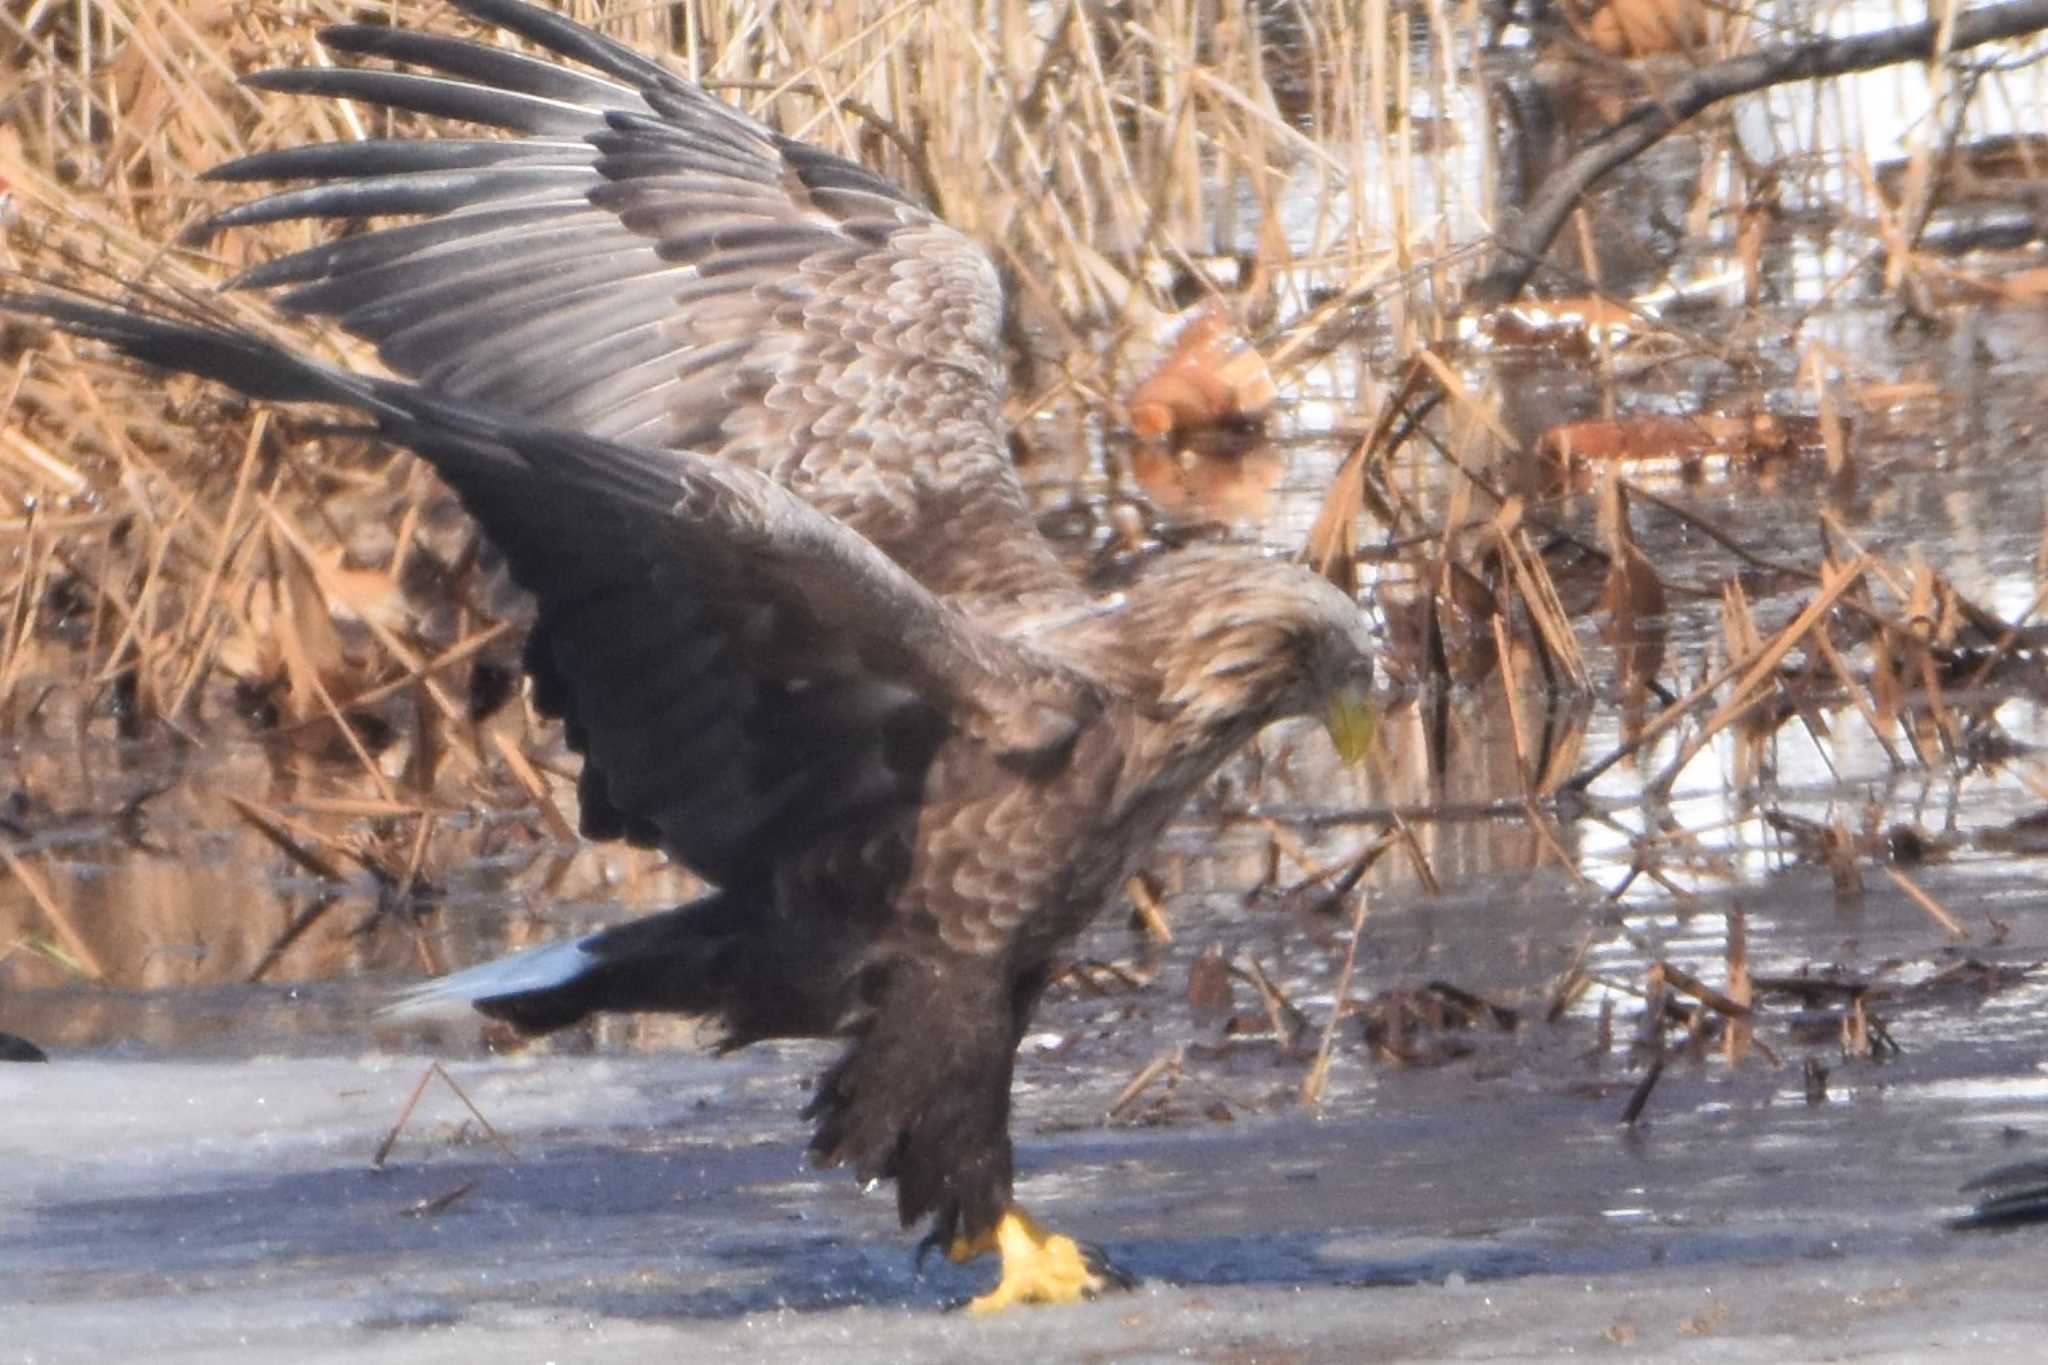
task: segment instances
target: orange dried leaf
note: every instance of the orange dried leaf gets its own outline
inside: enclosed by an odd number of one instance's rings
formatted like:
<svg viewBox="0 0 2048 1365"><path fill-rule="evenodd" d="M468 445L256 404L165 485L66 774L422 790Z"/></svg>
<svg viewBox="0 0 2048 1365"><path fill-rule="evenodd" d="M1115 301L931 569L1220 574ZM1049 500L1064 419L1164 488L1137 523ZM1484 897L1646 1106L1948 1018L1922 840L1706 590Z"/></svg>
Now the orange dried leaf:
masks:
<svg viewBox="0 0 2048 1365"><path fill-rule="evenodd" d="M1873 383L1862 385L1854 390L1854 400L1857 406L1867 409L1878 409L1936 400L1943 396L1944 389L1932 381L1901 381L1886 383Z"/></svg>
<svg viewBox="0 0 2048 1365"><path fill-rule="evenodd" d="M1249 344L1222 313L1210 309L1183 326L1166 360L1134 388L1126 404L1131 430L1141 437L1155 439L1257 420L1270 406L1278 392L1263 355Z"/></svg>
<svg viewBox="0 0 2048 1365"><path fill-rule="evenodd" d="M1694 420L1658 415L1583 420L1554 426L1541 437L1539 448L1565 464L1577 459L1621 461L1696 456L1705 453L1713 444L1711 436Z"/></svg>
<svg viewBox="0 0 2048 1365"><path fill-rule="evenodd" d="M2034 301L2048 295L2048 267L2036 267L2004 274L1990 281L1998 294L2007 299L2018 302Z"/></svg>
<svg viewBox="0 0 2048 1365"><path fill-rule="evenodd" d="M1707 36L1704 9L1698 0L1610 0L1596 7L1567 6L1565 14L1580 38L1609 56L1634 57L1691 50L1703 44Z"/></svg>
<svg viewBox="0 0 2048 1365"><path fill-rule="evenodd" d="M1705 412L1681 416L1642 414L1565 423L1549 429L1539 440L1538 450L1562 464L1584 461L1636 462L1658 460L1695 461L1711 455L1736 460L1756 460L1788 456L1827 445L1829 430L1819 418L1766 412L1736 413ZM1846 443L1851 426L1847 418L1830 412L1835 438Z"/></svg>

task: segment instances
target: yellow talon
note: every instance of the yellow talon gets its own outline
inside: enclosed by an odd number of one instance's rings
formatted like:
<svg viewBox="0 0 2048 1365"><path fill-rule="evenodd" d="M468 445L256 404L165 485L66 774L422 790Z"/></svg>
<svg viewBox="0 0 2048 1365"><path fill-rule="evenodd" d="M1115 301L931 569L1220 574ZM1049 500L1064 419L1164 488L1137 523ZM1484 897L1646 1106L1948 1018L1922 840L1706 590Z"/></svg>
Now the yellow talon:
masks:
<svg viewBox="0 0 2048 1365"><path fill-rule="evenodd" d="M1012 1206L993 1228L973 1239L956 1238L947 1249L948 1259L958 1264L995 1251L1001 1258L1001 1276L996 1288L968 1303L967 1312L977 1315L995 1312L1017 1304L1058 1304L1092 1298L1111 1288L1129 1288L1134 1281L1067 1236L1048 1233L1020 1208Z"/></svg>

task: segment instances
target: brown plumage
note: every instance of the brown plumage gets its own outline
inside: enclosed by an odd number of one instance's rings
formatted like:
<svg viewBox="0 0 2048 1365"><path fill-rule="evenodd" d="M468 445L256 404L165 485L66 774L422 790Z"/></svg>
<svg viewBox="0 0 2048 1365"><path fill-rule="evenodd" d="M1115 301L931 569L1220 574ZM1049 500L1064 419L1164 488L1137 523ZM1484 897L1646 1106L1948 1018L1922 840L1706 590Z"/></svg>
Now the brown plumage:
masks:
<svg viewBox="0 0 2048 1365"><path fill-rule="evenodd" d="M601 1009L671 1009L715 1018L732 1044L793 1035L848 1039L809 1105L816 1159L896 1182L900 1215L961 1255L1001 1246L1008 1286L1015 1239L1047 1241L1012 1209L1008 1093L1014 1051L1055 958L1120 886L1162 827L1224 758L1269 721L1361 696L1371 677L1366 635L1352 602L1306 570L1220 550L1179 555L1108 601L1084 593L1039 533L1005 453L998 279L982 252L869 171L768 130L631 51L520 0L455 0L464 11L526 38L574 67L444 36L352 24L323 35L330 50L410 68L316 67L262 74L252 84L461 118L516 137L322 145L251 157L213 173L222 180L309 182L222 214L219 227L301 218L405 218L258 267L239 284L289 288L282 307L336 317L411 383L344 374L242 335L49 297L0 299L155 363L207 375L261 397L349 404L435 464L539 603L525 657L536 699L585 759L579 789L584 833L661 848L720 888L679 909L429 983L415 1003L460 1000L539 1032Z"/></svg>

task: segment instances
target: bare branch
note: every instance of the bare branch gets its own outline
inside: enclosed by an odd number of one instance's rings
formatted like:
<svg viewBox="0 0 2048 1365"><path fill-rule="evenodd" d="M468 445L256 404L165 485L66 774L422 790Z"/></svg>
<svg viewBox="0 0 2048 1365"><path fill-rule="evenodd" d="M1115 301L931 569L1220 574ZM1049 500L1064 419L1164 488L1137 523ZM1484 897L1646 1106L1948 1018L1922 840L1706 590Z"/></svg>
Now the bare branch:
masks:
<svg viewBox="0 0 2048 1365"><path fill-rule="evenodd" d="M1552 173L1520 215L1496 235L1497 262L1466 292L1466 307L1477 311L1497 306L1519 294L1581 196L1607 173L1649 148L1678 126L1722 100L1780 84L1842 75L1935 56L1940 26L1932 21L1851 37L1831 37L1765 48L1706 67L1632 107L1621 119L1587 141L1564 165ZM2014 0L1962 13L1956 18L1945 50L1959 51L2048 29L2048 0Z"/></svg>

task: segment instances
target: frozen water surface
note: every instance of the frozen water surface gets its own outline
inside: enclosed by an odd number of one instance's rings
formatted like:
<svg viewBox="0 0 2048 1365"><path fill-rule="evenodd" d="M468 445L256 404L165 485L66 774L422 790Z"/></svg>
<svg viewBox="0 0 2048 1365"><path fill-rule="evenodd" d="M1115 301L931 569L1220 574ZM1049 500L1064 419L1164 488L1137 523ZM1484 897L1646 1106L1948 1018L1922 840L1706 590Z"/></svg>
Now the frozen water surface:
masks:
<svg viewBox="0 0 2048 1365"><path fill-rule="evenodd" d="M1913 1100L1908 1077L1862 1120L1756 1088L1693 1105L1634 1138L1618 1132L1607 1107L1478 1084L1436 1105L1388 1104L1316 1123L1296 1114L1196 1130L1081 1134L1026 1142L1026 1195L1072 1231L1107 1242L1149 1284L1112 1301L983 1323L933 1311L972 1287L951 1267L916 1272L882 1202L800 1169L789 1128L768 1122L794 1101L781 1068L676 1056L624 1061L558 1056L450 1068L520 1153L446 1138L460 1105L437 1090L386 1171L370 1170L367 1151L426 1063L402 1056L192 1062L74 1059L0 1080L10 1115L0 1187L0 1358L25 1361L333 1359L415 1361L586 1359L657 1353L676 1359L1296 1360L1533 1358L1613 1349L1697 1359L1919 1359L2030 1351L2039 1316L2038 1236L1964 1237L1942 1228L1957 1180L2006 1146L1997 1123L2039 1110L2040 1086L1956 1119ZM436 1214L411 1211L472 1181L472 1193Z"/></svg>

